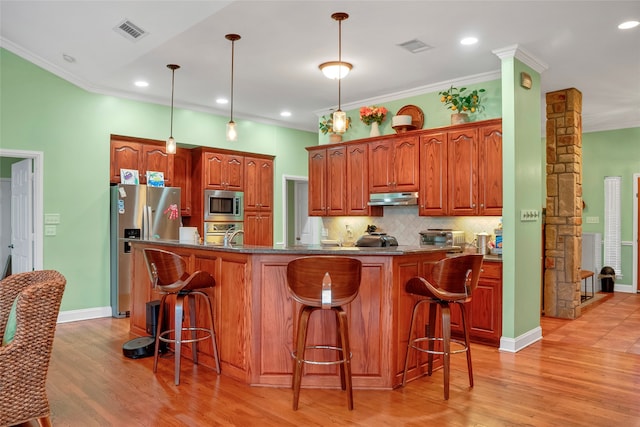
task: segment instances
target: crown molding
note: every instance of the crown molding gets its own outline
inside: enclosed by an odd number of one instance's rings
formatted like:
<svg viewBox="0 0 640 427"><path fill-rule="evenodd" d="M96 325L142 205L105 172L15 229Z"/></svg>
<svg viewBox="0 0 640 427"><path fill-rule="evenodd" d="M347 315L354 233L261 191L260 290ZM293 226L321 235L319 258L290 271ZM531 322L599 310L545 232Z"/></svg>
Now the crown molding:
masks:
<svg viewBox="0 0 640 427"><path fill-rule="evenodd" d="M512 58L516 58L540 74L549 68L548 65L517 44L506 47L493 50L491 51L502 60Z"/></svg>

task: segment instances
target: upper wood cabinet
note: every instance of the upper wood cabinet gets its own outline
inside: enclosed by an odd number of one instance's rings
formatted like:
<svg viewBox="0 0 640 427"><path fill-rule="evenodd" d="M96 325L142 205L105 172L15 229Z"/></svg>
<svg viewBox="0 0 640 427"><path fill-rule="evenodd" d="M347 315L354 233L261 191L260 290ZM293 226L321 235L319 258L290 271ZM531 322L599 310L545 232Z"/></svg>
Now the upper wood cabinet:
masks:
<svg viewBox="0 0 640 427"><path fill-rule="evenodd" d="M244 156L244 181L245 185L244 200L245 217L244 230L244 244L251 245L271 246L273 243L273 216L272 212L273 200L273 179L274 175L273 166L273 160L261 158Z"/></svg>
<svg viewBox="0 0 640 427"><path fill-rule="evenodd" d="M346 174L346 203L347 215L354 216L383 216L383 207L379 206L369 206L369 187L368 183L369 177L368 150L368 143L346 144L346 165L347 169Z"/></svg>
<svg viewBox="0 0 640 427"><path fill-rule="evenodd" d="M202 158L204 170L204 187L207 189L212 189L236 191L242 191L244 187L243 179L244 157L241 155L218 153L219 152L204 152Z"/></svg>
<svg viewBox="0 0 640 427"><path fill-rule="evenodd" d="M166 153L164 142L112 135L111 140L110 167L110 183L120 183L120 169L127 169L138 170L140 184L146 184L146 171L158 171L164 173L165 186L173 186L173 156Z"/></svg>
<svg viewBox="0 0 640 427"><path fill-rule="evenodd" d="M447 132L437 131L420 135L420 172L419 195L419 215L434 216L442 216L447 214Z"/></svg>
<svg viewBox="0 0 640 427"><path fill-rule="evenodd" d="M371 193L401 192L418 191L419 181L419 137L415 135L400 134L395 137L369 143L369 188Z"/></svg>
<svg viewBox="0 0 640 427"><path fill-rule="evenodd" d="M346 206L346 167L347 163L346 156L346 149L344 145L327 148L321 147L308 148L309 154L309 188L308 201L309 207L308 211L310 216L327 216L346 215L347 211Z"/></svg>
<svg viewBox="0 0 640 427"><path fill-rule="evenodd" d="M191 173L192 167L191 152L189 149L177 148L176 153L173 159L173 168L174 170L173 185L181 188L181 216L191 216L192 212L192 196Z"/></svg>
<svg viewBox="0 0 640 427"><path fill-rule="evenodd" d="M430 216L468 216L491 215L498 216L502 214L502 144L501 119L472 123L424 132L420 136L420 171L419 214Z"/></svg>
<svg viewBox="0 0 640 427"><path fill-rule="evenodd" d="M495 124L491 125L483 126L478 129L479 145L479 172L478 191L480 207L479 212L480 215L493 215L498 216L502 215L503 200L502 196L503 190L502 139L502 128L501 124Z"/></svg>

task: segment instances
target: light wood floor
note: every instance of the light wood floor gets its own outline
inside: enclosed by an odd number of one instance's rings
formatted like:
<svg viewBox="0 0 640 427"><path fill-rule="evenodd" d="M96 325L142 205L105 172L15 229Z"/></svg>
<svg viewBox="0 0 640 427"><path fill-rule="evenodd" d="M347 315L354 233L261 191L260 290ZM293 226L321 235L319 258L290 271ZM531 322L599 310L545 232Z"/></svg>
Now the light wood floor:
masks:
<svg viewBox="0 0 640 427"><path fill-rule="evenodd" d="M354 391L355 410L348 412L344 392L337 390L302 389L299 411L291 410L292 394L290 389L250 387L184 360L180 387L173 384L173 360L161 360L158 373L152 373L152 358L133 360L122 357L121 345L130 338L127 319L101 319L58 325L48 382L48 389L54 426L295 426L355 425L363 426L640 426L640 294L613 294L605 301L598 301L585 309L581 318L574 321L542 318L543 340L515 354L500 352L494 348L478 345L472 345L475 387L469 390L464 355L453 356L450 401L443 401L441 371L409 383L406 388L389 391Z"/></svg>

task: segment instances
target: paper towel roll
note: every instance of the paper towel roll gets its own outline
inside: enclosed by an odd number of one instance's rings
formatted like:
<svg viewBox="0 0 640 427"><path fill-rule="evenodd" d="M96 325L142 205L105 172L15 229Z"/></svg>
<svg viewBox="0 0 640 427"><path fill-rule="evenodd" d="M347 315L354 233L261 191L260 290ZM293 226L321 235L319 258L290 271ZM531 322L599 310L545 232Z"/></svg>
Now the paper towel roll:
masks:
<svg viewBox="0 0 640 427"><path fill-rule="evenodd" d="M179 230L179 241L182 243L197 243L197 227L180 227Z"/></svg>

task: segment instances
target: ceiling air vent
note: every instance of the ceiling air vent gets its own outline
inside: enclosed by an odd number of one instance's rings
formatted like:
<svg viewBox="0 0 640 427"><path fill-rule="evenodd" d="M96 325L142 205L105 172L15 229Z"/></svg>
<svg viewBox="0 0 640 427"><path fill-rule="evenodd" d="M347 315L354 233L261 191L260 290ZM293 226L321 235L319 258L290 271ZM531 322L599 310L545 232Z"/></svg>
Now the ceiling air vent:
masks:
<svg viewBox="0 0 640 427"><path fill-rule="evenodd" d="M433 48L432 46L428 45L417 39L414 39L397 45L407 50L412 53L417 53L425 51Z"/></svg>
<svg viewBox="0 0 640 427"><path fill-rule="evenodd" d="M138 41L149 33L144 30L130 21L125 19L125 20L115 27L114 26L114 31L120 34L124 37L132 41Z"/></svg>

